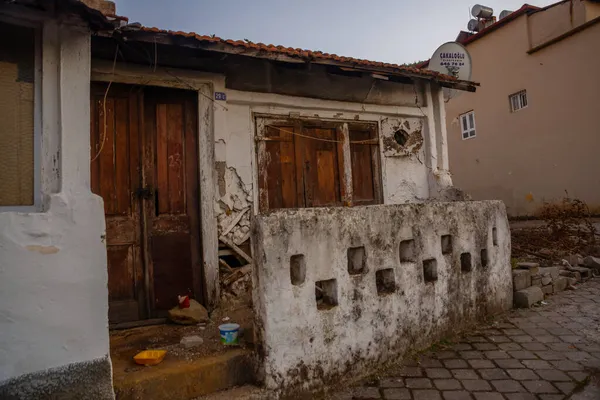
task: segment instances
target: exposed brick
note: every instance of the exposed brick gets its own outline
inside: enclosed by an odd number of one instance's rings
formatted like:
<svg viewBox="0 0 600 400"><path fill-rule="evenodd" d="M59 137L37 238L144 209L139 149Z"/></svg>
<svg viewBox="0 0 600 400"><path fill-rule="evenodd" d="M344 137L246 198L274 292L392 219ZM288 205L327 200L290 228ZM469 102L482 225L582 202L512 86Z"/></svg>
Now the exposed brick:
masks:
<svg viewBox="0 0 600 400"><path fill-rule="evenodd" d="M440 394L439 391L435 390L413 390L413 392L414 400L440 400L442 399Z"/></svg>
<svg viewBox="0 0 600 400"><path fill-rule="evenodd" d="M405 380L405 384L407 388L422 389L432 388L432 384L430 379L424 378L406 378Z"/></svg>
<svg viewBox="0 0 600 400"><path fill-rule="evenodd" d="M492 380L491 383L497 391L504 393L517 392L521 392L525 391L522 385L518 381L507 379L509 380Z"/></svg>
<svg viewBox="0 0 600 400"><path fill-rule="evenodd" d="M459 381L455 379L435 379L433 383L436 388L440 390L457 390L462 389L461 385Z"/></svg>
<svg viewBox="0 0 600 400"><path fill-rule="evenodd" d="M481 391L488 391L492 390L491 386L489 384L486 380L479 379L476 379L472 380L463 380L462 383L465 389L472 392Z"/></svg>
<svg viewBox="0 0 600 400"><path fill-rule="evenodd" d="M409 390L404 388L393 388L389 389L384 389L383 391L384 399L389 400L409 400L411 399L411 395Z"/></svg>
<svg viewBox="0 0 600 400"><path fill-rule="evenodd" d="M538 394L541 393L556 393L559 391L552 384L546 381L540 380L535 380L533 381L524 381L522 382L529 392Z"/></svg>
<svg viewBox="0 0 600 400"><path fill-rule="evenodd" d="M469 392L465 391L445 391L444 393L443 391L443 396L444 400L472 400L472 398Z"/></svg>
<svg viewBox="0 0 600 400"><path fill-rule="evenodd" d="M512 378L519 381L524 380L535 380L539 379L538 375L536 375L536 373L531 370L527 369L507 369L506 371L510 376Z"/></svg>
<svg viewBox="0 0 600 400"><path fill-rule="evenodd" d="M448 370L444 368L426 368L425 371L426 376L430 378L451 378L452 376L449 370Z"/></svg>

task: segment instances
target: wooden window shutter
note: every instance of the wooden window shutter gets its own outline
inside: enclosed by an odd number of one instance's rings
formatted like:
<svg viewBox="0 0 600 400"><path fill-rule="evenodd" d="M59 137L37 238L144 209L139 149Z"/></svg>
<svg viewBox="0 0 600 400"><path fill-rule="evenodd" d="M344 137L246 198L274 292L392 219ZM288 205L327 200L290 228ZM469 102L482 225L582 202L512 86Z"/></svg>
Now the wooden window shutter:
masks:
<svg viewBox="0 0 600 400"><path fill-rule="evenodd" d="M375 127L357 127L349 126L350 150L352 171L353 205L361 205L382 204L379 146Z"/></svg>

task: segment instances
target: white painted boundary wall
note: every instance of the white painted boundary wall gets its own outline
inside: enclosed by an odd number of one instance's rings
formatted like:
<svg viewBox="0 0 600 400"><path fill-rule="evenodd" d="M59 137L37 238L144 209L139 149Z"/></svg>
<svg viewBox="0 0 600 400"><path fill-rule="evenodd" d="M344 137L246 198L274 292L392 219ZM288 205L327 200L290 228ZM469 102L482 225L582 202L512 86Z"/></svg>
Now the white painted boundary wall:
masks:
<svg viewBox="0 0 600 400"><path fill-rule="evenodd" d="M107 363L110 372L109 360L107 266L104 238L104 209L102 199L90 192L90 33L87 29L59 25L54 21L44 21L43 28L42 90L41 143L41 182L43 205L38 212L17 212L0 210L0 361L0 389L6 380L30 373L43 373L49 369L73 364L86 365L90 362ZM92 377L97 385L111 384L110 374ZM80 380L85 371L70 371L67 381ZM33 379L31 386L39 385L49 390L49 383ZM68 387L68 382L58 381L55 385ZM42 394L31 391L31 398Z"/></svg>
<svg viewBox="0 0 600 400"><path fill-rule="evenodd" d="M269 389L286 391L301 389L309 390L334 382L339 378L360 375L384 362L396 359L408 350L417 350L483 316L509 309L512 304L512 290L509 228L503 203L497 201L477 202L428 203L347 208L322 208L281 211L256 216L253 225L253 242L256 264L253 277L253 296L256 313L256 328L265 384ZM338 305L328 310L318 310L315 295L315 281L336 279ZM367 271L356 275L349 275L347 249L364 245ZM392 269L396 287L393 293L377 294L376 270ZM304 256L305 278L303 284L293 285L290 276L290 258L300 254ZM437 282L424 282L423 260L437 260ZM400 262L400 242L414 239L413 262ZM461 256L464 252L471 255L471 272L461 271ZM442 254L442 235L451 235L451 248L449 254ZM482 250L487 251L488 266L482 266Z"/></svg>

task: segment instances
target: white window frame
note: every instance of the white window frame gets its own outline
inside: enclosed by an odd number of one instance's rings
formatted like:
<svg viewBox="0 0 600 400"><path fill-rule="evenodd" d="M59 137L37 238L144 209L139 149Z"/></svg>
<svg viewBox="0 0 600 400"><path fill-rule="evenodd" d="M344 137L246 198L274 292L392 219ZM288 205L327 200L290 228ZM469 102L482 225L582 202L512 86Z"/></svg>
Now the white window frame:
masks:
<svg viewBox="0 0 600 400"><path fill-rule="evenodd" d="M0 212L33 212L40 211L42 206L41 180L42 126L42 53L43 27L42 23L29 20L18 19L10 16L0 15L0 23L7 23L13 25L31 28L35 30L34 59L34 125L33 158L34 162L33 179L33 205L22 205L0 206Z"/></svg>
<svg viewBox="0 0 600 400"><path fill-rule="evenodd" d="M521 110L528 107L528 103L529 104L526 90L522 90L520 91L509 95L509 99L510 109L513 113Z"/></svg>
<svg viewBox="0 0 600 400"><path fill-rule="evenodd" d="M475 116L474 109L465 113L459 115L459 119L460 123L462 140L472 139L472 138L476 137L476 131ZM471 116L473 118L468 118Z"/></svg>

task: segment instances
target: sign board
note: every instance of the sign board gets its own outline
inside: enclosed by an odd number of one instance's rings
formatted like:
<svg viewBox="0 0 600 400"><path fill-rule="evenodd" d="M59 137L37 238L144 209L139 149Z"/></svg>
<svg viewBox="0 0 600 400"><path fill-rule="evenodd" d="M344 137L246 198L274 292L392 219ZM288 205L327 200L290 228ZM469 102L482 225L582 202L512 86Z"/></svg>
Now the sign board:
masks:
<svg viewBox="0 0 600 400"><path fill-rule="evenodd" d="M428 69L452 76L460 80L471 80L471 58L466 48L458 42L449 42L440 46L433 54L429 62Z"/></svg>

